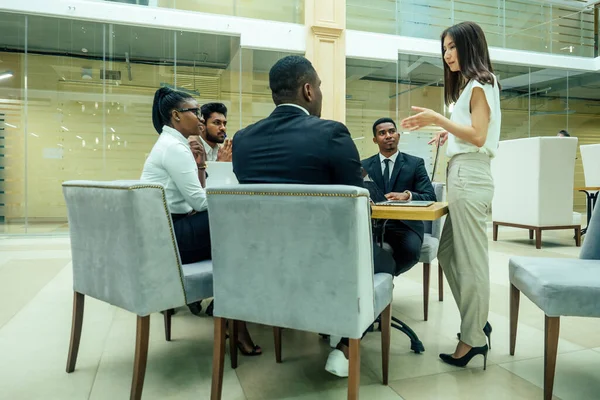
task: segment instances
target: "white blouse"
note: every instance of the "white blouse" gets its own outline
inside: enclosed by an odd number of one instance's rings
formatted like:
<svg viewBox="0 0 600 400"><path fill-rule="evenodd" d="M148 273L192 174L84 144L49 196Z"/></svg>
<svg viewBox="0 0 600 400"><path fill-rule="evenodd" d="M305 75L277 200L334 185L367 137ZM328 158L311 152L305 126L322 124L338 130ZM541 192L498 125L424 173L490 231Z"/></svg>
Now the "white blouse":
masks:
<svg viewBox="0 0 600 400"><path fill-rule="evenodd" d="M142 181L162 184L165 188L167 204L170 212L174 214L187 214L193 210L202 211L207 210L207 202L206 193L200 183L198 176L198 169L187 139L178 131L168 126L164 126L162 132L145 162L141 178Z"/></svg>
<svg viewBox="0 0 600 400"><path fill-rule="evenodd" d="M465 87L455 105L450 119L458 124L472 126L470 105L473 89L476 87L482 88L484 92L486 100L490 110L490 118L487 136L484 146L480 148L451 134L448 137L448 145L446 153L449 159L456 155L466 153L479 152L487 154L492 158L496 155L500 138L501 120L500 93L497 79L494 75L494 85L488 84L482 84L475 80L471 80Z"/></svg>

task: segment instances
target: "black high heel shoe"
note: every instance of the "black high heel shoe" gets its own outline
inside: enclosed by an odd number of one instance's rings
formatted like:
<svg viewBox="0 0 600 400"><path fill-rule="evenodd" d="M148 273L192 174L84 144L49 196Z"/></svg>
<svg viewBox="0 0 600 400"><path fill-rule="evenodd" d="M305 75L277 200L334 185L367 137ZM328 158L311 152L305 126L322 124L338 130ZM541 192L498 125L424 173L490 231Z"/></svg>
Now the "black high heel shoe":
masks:
<svg viewBox="0 0 600 400"><path fill-rule="evenodd" d="M489 346L490 351L491 349L491 339L492 327L490 323L488 322L486 322L485 327L484 325L483 331L487 338ZM457 333L457 337L460 341L461 337L461 333Z"/></svg>
<svg viewBox="0 0 600 400"><path fill-rule="evenodd" d="M439 356L442 361L448 364L459 367L464 367L470 362L472 358L478 355L484 355L484 365L483 369L486 370L487 360L488 347L489 346L485 345L480 347L472 347L467 354L460 358L456 358L452 357L452 354L440 354Z"/></svg>

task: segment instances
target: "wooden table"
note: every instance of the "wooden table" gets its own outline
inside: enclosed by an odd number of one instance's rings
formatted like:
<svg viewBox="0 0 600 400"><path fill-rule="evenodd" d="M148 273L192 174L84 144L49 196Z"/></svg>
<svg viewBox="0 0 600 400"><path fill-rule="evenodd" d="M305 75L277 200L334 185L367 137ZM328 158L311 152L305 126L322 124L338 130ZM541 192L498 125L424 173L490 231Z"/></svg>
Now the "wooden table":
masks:
<svg viewBox="0 0 600 400"><path fill-rule="evenodd" d="M404 220L414 220L431 221L439 219L448 213L448 205L444 202L437 202L427 207L395 206L382 206L372 205L372 219Z"/></svg>
<svg viewBox="0 0 600 400"><path fill-rule="evenodd" d="M585 234L587 231L587 226L589 226L590 220L591 220L592 212L596 204L598 198L598 194L600 190L600 187L576 187L575 190L582 192L586 194L587 202L586 208L587 210L587 225L581 232L581 234Z"/></svg>

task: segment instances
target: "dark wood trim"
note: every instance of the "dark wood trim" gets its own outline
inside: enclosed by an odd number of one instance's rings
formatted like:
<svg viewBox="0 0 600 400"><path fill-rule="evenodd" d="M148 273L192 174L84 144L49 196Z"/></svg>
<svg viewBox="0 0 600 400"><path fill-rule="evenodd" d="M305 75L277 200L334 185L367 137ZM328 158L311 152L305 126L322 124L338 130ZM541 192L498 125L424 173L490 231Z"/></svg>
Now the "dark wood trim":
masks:
<svg viewBox="0 0 600 400"><path fill-rule="evenodd" d="M382 362L382 380L384 385L388 385L389 371L389 357L390 353L391 331L391 302L384 310L381 315L380 325L381 329L381 340Z"/></svg>
<svg viewBox="0 0 600 400"><path fill-rule="evenodd" d="M547 230L552 230L575 229L575 234L576 246L579 247L581 246L581 226L575 225L547 226L536 226L502 222L497 221L493 221L493 240L497 242L498 236L498 226L504 226L516 228L520 228L529 230L529 235L530 239L533 239L533 232L535 232L536 248L541 250L542 242L542 231Z"/></svg>
<svg viewBox="0 0 600 400"><path fill-rule="evenodd" d="M520 291L515 286L511 284L510 295L510 355L514 356L515 352L517 331L520 299Z"/></svg>
<svg viewBox="0 0 600 400"><path fill-rule="evenodd" d="M349 356L349 365L348 388L348 400L358 400L359 396L360 376L360 343L361 339L349 339L349 345L350 349Z"/></svg>
<svg viewBox="0 0 600 400"><path fill-rule="evenodd" d="M222 394L224 364L226 332L225 319L220 317L214 317L214 335L213 358L212 369L211 400L221 400ZM230 338L230 340L235 340L235 338Z"/></svg>
<svg viewBox="0 0 600 400"><path fill-rule="evenodd" d="M72 323L70 343L66 368L66 372L70 373L74 371L77 359L81 336L84 311L85 295L74 291L73 302Z"/></svg>
<svg viewBox="0 0 600 400"><path fill-rule="evenodd" d="M149 337L150 315L146 316L137 316L136 340L134 360L134 365L131 389L130 400L140 400L142 396L147 360Z"/></svg>
<svg viewBox="0 0 600 400"><path fill-rule="evenodd" d="M423 303L424 321L428 321L428 307L429 300L430 278L430 263L423 263Z"/></svg>
<svg viewBox="0 0 600 400"><path fill-rule="evenodd" d="M170 340L171 342L171 324L172 316L174 313L174 309L169 309L162 312L164 317L164 318L165 340L169 342Z"/></svg>
<svg viewBox="0 0 600 400"><path fill-rule="evenodd" d="M544 360L545 358L544 367L544 400L551 400L553 396L553 388L554 382L557 353L560 325L560 317L550 317L546 315L545 318L545 353Z"/></svg>
<svg viewBox="0 0 600 400"><path fill-rule="evenodd" d="M229 345L230 349L230 363L232 369L236 369L238 365L238 337L240 326L240 321L233 320L229 320L228 323Z"/></svg>
<svg viewBox="0 0 600 400"><path fill-rule="evenodd" d="M443 270L441 264L440 265L438 261L438 297L439 301L443 301L444 295L444 279Z"/></svg>
<svg viewBox="0 0 600 400"><path fill-rule="evenodd" d="M276 363L282 363L282 328L278 327L273 327L274 339L275 351L276 359Z"/></svg>

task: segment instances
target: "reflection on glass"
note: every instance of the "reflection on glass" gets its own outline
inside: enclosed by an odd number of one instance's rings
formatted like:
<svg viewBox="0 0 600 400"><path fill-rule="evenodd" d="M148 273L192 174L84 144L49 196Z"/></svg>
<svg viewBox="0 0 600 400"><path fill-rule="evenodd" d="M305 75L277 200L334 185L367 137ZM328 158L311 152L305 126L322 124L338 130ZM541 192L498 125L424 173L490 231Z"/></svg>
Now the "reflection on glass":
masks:
<svg viewBox="0 0 600 400"><path fill-rule="evenodd" d="M143 6L155 6L190 11L206 13L237 16L285 22L300 23L304 23L304 0L201 0L203 1L194 0L104 0L107 1L128 4L135 4Z"/></svg>
<svg viewBox="0 0 600 400"><path fill-rule="evenodd" d="M35 16L21 17L0 13L0 45L9 51L0 52L0 74L6 68L14 72L12 77L0 80L0 101L8 106L0 110L0 137L9 156L0 158L0 193L0 223L5 233L54 233L67 231L66 211L61 186L62 181L76 179L97 180L138 179L147 154L157 139L151 120L151 107L155 90L162 86L176 87L190 93L200 101L230 101L231 94L221 92L231 81L240 82L239 67L231 69L232 59L240 52L238 38ZM29 85L25 91L25 79Z"/></svg>
<svg viewBox="0 0 600 400"><path fill-rule="evenodd" d="M272 66L280 59L291 54L283 52L243 49L240 54L241 76L239 83L239 91L236 92L242 95L237 97L241 116L239 128L247 126L269 116L275 107L273 102L269 85L269 72Z"/></svg>
<svg viewBox="0 0 600 400"><path fill-rule="evenodd" d="M378 152L378 147L373 141L372 125L379 118L388 117L398 120L397 99L397 63L347 59L346 64L346 123L358 149L362 160Z"/></svg>
<svg viewBox="0 0 600 400"><path fill-rule="evenodd" d="M477 22L485 32L489 45L493 46L550 53L594 57L594 10L584 2L556 2L517 0L478 1L472 0L433 0L423 1L401 0L374 0L367 2L356 0L347 0L347 25L349 29L431 39L439 39L441 31L454 24L465 21Z"/></svg>
<svg viewBox="0 0 600 400"><path fill-rule="evenodd" d="M27 119L27 108L25 104L25 97L24 84L26 68L26 61L24 55L17 49L23 49L26 40L25 17L8 14L0 14L0 25L9 34L1 38L5 49L16 50L9 52L0 52L0 75L5 76L0 82L0 133L0 178L0 233L25 233L27 214L25 198L26 188L25 159L25 126ZM32 130L37 136L30 136L34 139L39 138L39 134Z"/></svg>

